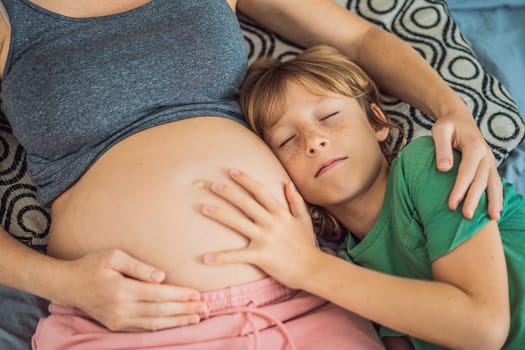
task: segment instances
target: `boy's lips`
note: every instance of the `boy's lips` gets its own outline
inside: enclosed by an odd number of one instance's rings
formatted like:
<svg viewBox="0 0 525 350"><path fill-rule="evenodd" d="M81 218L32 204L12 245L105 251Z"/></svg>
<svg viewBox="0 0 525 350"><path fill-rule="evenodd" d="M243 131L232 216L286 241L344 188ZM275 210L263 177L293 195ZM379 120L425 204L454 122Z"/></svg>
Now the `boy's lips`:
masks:
<svg viewBox="0 0 525 350"><path fill-rule="evenodd" d="M340 157L338 158L334 158L327 161L322 164L316 173L314 177L316 178L333 167L345 160L349 158L347 157Z"/></svg>

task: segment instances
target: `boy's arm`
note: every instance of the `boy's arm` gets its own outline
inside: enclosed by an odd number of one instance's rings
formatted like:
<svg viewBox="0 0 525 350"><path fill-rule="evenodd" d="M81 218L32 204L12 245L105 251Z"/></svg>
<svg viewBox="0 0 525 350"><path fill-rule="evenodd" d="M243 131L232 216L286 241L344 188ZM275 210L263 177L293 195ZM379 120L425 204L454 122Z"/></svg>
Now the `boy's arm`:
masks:
<svg viewBox="0 0 525 350"><path fill-rule="evenodd" d="M418 53L402 40L329 0L237 0L237 6L239 10L271 30L305 47L321 44L331 45L347 55L367 71L383 91L399 98L438 120L433 129L433 135L436 142L438 168L443 171L448 171L453 165L452 147L461 151L463 155L457 179L449 198L449 207L455 211L460 201L464 198L463 213L466 217L471 217L482 193L486 190L489 198L489 215L494 219L498 219L502 204L502 185L497 171L495 157L480 132L468 108L459 97Z"/></svg>
<svg viewBox="0 0 525 350"><path fill-rule="evenodd" d="M388 275L360 267L326 254L316 254L315 258L301 259L306 266L302 277L297 278L297 287L318 295L332 302L381 324L405 334L450 348L501 348L507 336L510 317L506 268L502 245L497 224L493 220L477 233L448 254L436 260L432 265L435 281L416 280Z"/></svg>
<svg viewBox="0 0 525 350"><path fill-rule="evenodd" d="M236 184L214 183L210 187L210 191L235 207L202 203L201 210L204 215L236 231L250 240L246 247L227 251L206 253L203 258L205 264L249 263L257 266L282 283L292 288L301 289L319 296L386 327L429 342L456 349L494 349L502 346L507 336L510 318L506 264L499 230L495 221L487 221L454 249L438 257L432 264L433 280L421 280L390 275L358 266L320 250L315 244L311 218L304 202L291 183L284 185L286 205L273 196L256 180L237 170L229 172ZM436 174L445 180L453 175ZM456 212L452 216L461 217Z"/></svg>

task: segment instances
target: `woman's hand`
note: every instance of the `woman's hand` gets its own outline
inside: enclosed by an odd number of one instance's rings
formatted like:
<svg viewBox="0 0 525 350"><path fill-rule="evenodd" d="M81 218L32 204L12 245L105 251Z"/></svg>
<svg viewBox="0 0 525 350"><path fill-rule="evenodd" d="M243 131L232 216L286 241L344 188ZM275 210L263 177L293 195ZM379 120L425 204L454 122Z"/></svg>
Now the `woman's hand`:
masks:
<svg viewBox="0 0 525 350"><path fill-rule="evenodd" d="M321 252L317 246L310 217L306 205L292 183L285 184L284 192L288 204L283 204L275 198L259 183L244 173L237 170L231 170L230 177L240 186L231 186L221 183L212 183L211 191L231 204L235 207L219 207L208 204L202 204L202 214L222 224L247 237L251 241L246 248L206 254L203 259L206 264L249 263L257 266L282 283L292 288L301 288L301 282L307 276L313 255Z"/></svg>
<svg viewBox="0 0 525 350"><path fill-rule="evenodd" d="M56 294L60 298L52 301L62 304L71 305L81 309L112 331L150 331L186 325L199 322L199 313L203 314L207 312L205 303L200 302L200 292L191 289L162 284L165 277L164 273L134 258L120 250L110 250L86 255L76 260L65 262L58 262L64 266L58 279L63 281L62 288Z"/></svg>
<svg viewBox="0 0 525 350"><path fill-rule="evenodd" d="M449 197L449 206L450 210L456 210L459 204L463 199L463 215L468 218L472 218L474 212L484 191L487 191L488 203L488 215L495 220L499 219L502 208L503 196L501 180L499 176L494 155L469 113L469 117L462 118L455 115L443 116L438 119L432 129L432 134L435 142L438 170L447 171L451 169L453 164L452 146L463 154L458 169L458 175L453 189Z"/></svg>

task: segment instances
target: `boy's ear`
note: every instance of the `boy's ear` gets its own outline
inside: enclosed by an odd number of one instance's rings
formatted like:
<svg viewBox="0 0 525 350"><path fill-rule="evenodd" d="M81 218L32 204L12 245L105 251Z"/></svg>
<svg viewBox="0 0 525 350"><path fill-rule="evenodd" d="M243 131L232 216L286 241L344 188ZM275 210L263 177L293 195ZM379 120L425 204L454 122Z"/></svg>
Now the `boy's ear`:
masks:
<svg viewBox="0 0 525 350"><path fill-rule="evenodd" d="M379 142L385 141L388 136L391 130L387 127L380 127L376 126L375 128L374 126L375 132L376 138L377 138ZM370 107L375 116L386 123L388 120L382 109L376 104L371 102Z"/></svg>

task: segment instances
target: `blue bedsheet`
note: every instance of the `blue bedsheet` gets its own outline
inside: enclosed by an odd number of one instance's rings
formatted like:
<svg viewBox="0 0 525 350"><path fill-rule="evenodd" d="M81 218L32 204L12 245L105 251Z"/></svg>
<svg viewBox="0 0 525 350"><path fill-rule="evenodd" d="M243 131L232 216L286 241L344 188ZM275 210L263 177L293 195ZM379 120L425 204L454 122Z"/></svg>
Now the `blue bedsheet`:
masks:
<svg viewBox="0 0 525 350"><path fill-rule="evenodd" d="M524 0L448 0L447 2L450 9L455 10L472 10L493 8L500 7L517 7L522 6L525 4Z"/></svg>
<svg viewBox="0 0 525 350"><path fill-rule="evenodd" d="M486 69L499 79L508 90L515 101L523 119L525 116L525 0L448 0L448 6L461 31L471 43L479 59ZM514 183L519 192L525 195L525 141L519 146L500 167L500 173Z"/></svg>

